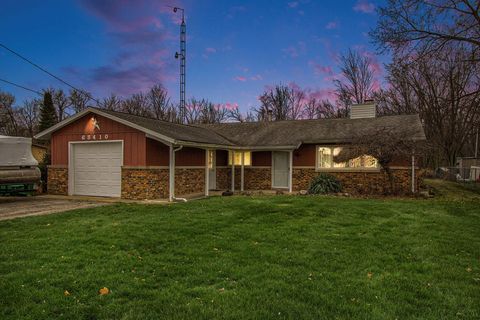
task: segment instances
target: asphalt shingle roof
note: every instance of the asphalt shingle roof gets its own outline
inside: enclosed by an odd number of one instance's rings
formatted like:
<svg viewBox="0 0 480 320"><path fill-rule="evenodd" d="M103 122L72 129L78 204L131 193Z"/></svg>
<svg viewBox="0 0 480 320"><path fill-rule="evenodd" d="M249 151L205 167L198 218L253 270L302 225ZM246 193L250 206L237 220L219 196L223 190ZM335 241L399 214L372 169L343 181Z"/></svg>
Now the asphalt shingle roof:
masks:
<svg viewBox="0 0 480 320"><path fill-rule="evenodd" d="M335 119L301 120L266 122L233 123L211 124L196 125L199 127L208 129L226 138L237 146L296 146L302 143L348 143L355 135L359 135L372 133L379 129L386 128L400 133L408 133L412 140L425 140L425 136L421 122L418 115L399 115L395 116L387 116L372 118L351 119L347 118Z"/></svg>
<svg viewBox="0 0 480 320"><path fill-rule="evenodd" d="M214 131L203 127L179 124L145 117L133 115L121 112L102 109L98 110L102 112L106 113L145 128L171 138L177 140L181 141L211 144L217 144L229 146L234 144Z"/></svg>

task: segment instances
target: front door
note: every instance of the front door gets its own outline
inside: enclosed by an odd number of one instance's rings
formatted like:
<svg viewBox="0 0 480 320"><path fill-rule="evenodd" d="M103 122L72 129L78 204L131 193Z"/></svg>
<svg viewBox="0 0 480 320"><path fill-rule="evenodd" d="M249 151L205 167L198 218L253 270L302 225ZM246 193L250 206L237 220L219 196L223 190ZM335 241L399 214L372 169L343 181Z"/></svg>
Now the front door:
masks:
<svg viewBox="0 0 480 320"><path fill-rule="evenodd" d="M216 151L214 150L208 150L208 164L209 176L208 174L209 180L209 189L211 190L215 190L216 188Z"/></svg>
<svg viewBox="0 0 480 320"><path fill-rule="evenodd" d="M272 188L289 188L289 152L278 152L274 151L276 152L272 152L272 169L273 173L272 180Z"/></svg>

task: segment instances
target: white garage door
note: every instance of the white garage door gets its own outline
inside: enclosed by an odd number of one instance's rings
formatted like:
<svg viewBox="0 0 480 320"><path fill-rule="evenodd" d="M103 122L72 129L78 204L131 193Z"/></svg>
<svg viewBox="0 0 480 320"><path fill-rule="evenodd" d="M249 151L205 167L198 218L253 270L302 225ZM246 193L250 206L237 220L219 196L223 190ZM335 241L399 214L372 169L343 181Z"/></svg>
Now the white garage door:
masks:
<svg viewBox="0 0 480 320"><path fill-rule="evenodd" d="M121 142L103 142L101 143L87 143L73 144L72 150L73 154L72 159L73 163L71 167L73 170L73 194L78 195L103 196L112 197L120 197L121 193L121 177L122 155L122 146Z"/></svg>

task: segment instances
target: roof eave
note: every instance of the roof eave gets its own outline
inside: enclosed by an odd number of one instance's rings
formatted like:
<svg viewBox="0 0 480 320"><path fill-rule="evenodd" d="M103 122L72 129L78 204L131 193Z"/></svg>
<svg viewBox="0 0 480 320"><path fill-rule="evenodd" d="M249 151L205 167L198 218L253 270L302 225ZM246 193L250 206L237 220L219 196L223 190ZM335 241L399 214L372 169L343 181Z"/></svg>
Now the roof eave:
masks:
<svg viewBox="0 0 480 320"><path fill-rule="evenodd" d="M159 139L167 143L175 144L175 139L158 133L138 125L134 123L120 118L95 108L90 107L74 115L41 132L34 136L35 139L46 139L50 137L52 133L62 128L80 118L89 113L94 113L133 128L143 132L148 135Z"/></svg>

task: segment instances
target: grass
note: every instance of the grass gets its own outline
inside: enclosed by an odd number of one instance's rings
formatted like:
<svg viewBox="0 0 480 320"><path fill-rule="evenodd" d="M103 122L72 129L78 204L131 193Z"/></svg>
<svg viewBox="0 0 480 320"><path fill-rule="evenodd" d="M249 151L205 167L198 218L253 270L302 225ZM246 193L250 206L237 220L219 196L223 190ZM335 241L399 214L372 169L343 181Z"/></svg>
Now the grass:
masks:
<svg viewBox="0 0 480 320"><path fill-rule="evenodd" d="M478 319L480 315L480 212L477 201L355 199L326 197L265 196L261 197L220 197L169 206L121 204L46 216L0 222L0 318L37 319L213 319ZM110 295L100 296L96 291L105 286L111 290Z"/></svg>
<svg viewBox="0 0 480 320"><path fill-rule="evenodd" d="M438 179L425 179L426 185L432 189L436 196L436 197L444 200L467 201L477 200L480 201L480 183L476 182L457 182L449 181Z"/></svg>

